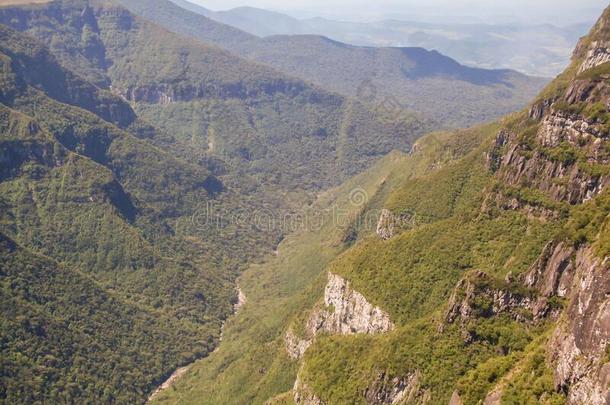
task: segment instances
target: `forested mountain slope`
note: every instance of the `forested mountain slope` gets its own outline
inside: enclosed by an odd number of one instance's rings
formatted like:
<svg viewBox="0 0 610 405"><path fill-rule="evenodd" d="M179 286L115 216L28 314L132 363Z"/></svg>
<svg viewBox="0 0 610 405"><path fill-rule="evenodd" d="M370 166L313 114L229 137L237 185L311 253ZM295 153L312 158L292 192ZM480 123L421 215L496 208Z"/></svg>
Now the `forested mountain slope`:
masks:
<svg viewBox="0 0 610 405"><path fill-rule="evenodd" d="M608 7L589 35L578 44L571 66L524 111L507 117L497 124L450 134L426 136L416 144L412 154L386 167L386 172L369 171L338 192L346 197L357 184L369 195L369 204L359 205L348 227L313 231L315 245L340 247L320 263L307 240L287 240L279 257L246 273L241 286L255 298L227 331L229 344L202 362L159 402L199 403L201 397L228 403L315 404L476 404L480 403L607 404L610 400L608 378L610 371L610 194L610 11ZM309 279L296 290L287 282L281 293L260 293L267 277L287 280L309 271ZM278 315L254 326L246 314L264 309ZM368 210L376 214L376 227L359 227ZM245 369L253 370L246 378L240 371ZM284 263L296 259L304 266Z"/></svg>
<svg viewBox="0 0 610 405"><path fill-rule="evenodd" d="M392 114L383 111L372 111L362 104L236 57L216 47L175 35L133 15L113 2L66 0L25 7L0 9L0 22L33 36L45 43L64 66L69 67L90 81L113 92L131 103L139 116L168 133L180 143L188 146L200 155L220 158L269 185L299 189L313 190L336 184L370 165L375 159L394 149L407 150L413 141L430 127L429 123L402 111ZM186 147L181 152L189 153Z"/></svg>
<svg viewBox="0 0 610 405"><path fill-rule="evenodd" d="M434 51L427 51L421 48L383 48L351 46L314 35L296 36L274 36L262 39L216 22L202 15L182 8L168 0L120 0L122 4L137 14L156 22L169 30L216 44L232 52L247 58L273 67L283 72L351 97L357 96L362 102L390 105L390 109L401 108L422 113L446 126L464 126L486 121L521 108L530 101L547 81L543 79L529 77L510 70L490 70L469 68Z"/></svg>
<svg viewBox="0 0 610 405"><path fill-rule="evenodd" d="M178 365L205 354L215 346L221 320L230 312L234 272L219 269L223 255L202 254L196 243L175 236L175 224L194 210L193 201L207 201L213 193L205 184L216 184L210 172L182 161L133 136L91 112L69 104L79 101L104 116L129 121L135 116L129 106L61 68L42 46L16 32L0 27L0 55L2 70L0 161L0 213L2 293L2 366L1 397L10 403L57 402L87 400L109 402L140 402L156 382ZM61 102L50 95L60 93Z"/></svg>
<svg viewBox="0 0 610 405"><path fill-rule="evenodd" d="M223 320L231 313L237 296L233 283L245 264L272 250L286 230L256 221L304 204L309 196L358 172L394 148L406 149L430 125L411 115L391 116L231 55L221 49L169 33L110 2L58 1L43 4L0 7L0 20L14 28L0 25L0 209L2 296L2 358L4 375L0 384L0 398L11 403L68 402L139 403L175 369L209 353L217 345Z"/></svg>

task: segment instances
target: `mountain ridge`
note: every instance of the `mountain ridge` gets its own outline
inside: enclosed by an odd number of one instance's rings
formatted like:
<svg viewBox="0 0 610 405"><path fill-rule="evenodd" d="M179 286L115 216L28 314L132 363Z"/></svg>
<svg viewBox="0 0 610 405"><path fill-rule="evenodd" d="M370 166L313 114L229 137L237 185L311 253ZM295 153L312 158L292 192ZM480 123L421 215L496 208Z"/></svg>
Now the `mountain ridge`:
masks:
<svg viewBox="0 0 610 405"><path fill-rule="evenodd" d="M373 103L379 105L388 104L421 113L428 117L437 117L449 126L456 127L487 121L520 108L533 97L546 81L542 79L531 78L516 72L504 73L503 81L508 81L513 86L507 86L500 81L485 85L479 85L437 75L426 81L411 80L404 73L417 64L418 60L413 60L389 48L375 48L378 54L369 49L350 46L339 48L319 37L285 37L258 38L253 36L246 40L234 41L236 34L231 34L224 38L220 35L209 35L210 27L225 26L204 16L182 8L168 0L158 0L155 7L141 0L121 0L122 4L137 14L154 21L168 29L208 42L212 42L240 56L265 64L289 75L297 77L348 97L359 97L360 89L373 81L376 97ZM453 65L463 69L468 69L460 65ZM460 99L460 103L454 103L454 99ZM312 38L316 41L303 41ZM434 109L430 100L434 100Z"/></svg>
<svg viewBox="0 0 610 405"><path fill-rule="evenodd" d="M186 0L174 0L176 4L222 23L238 28L257 36L317 34L327 36L340 41L362 46L389 46L393 47L418 46L428 49L435 49L467 65L484 68L511 68L535 76L552 77L561 72L569 60L570 53L580 36L584 35L592 23L578 24L567 27L557 27L546 24L537 26L513 24L471 24L422 22L394 19L372 22L360 22L338 21L322 18L299 19L271 11L253 8L239 8L223 11L212 11Z"/></svg>

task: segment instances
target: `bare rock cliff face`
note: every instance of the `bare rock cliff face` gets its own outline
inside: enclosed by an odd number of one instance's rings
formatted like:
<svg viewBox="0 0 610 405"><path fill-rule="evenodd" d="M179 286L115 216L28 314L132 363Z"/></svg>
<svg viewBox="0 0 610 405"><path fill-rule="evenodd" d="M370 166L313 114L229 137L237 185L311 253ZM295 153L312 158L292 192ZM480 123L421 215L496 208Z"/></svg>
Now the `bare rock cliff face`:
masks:
<svg viewBox="0 0 610 405"><path fill-rule="evenodd" d="M563 320L556 329L549 343L549 360L555 371L555 387L568 393L568 404L579 404L604 405L610 404L610 359L608 355L608 346L610 342L610 258L601 259L595 256L591 248L581 248L576 252L574 262L575 272L569 295L570 300Z"/></svg>
<svg viewBox="0 0 610 405"><path fill-rule="evenodd" d="M377 234L381 239L386 240L391 239L395 234L396 223L396 219L390 210L386 209L383 209L380 216L377 226L376 231Z"/></svg>
<svg viewBox="0 0 610 405"><path fill-rule="evenodd" d="M542 253L530 270L525 276L524 284L529 287L537 289L543 296L548 297L553 296L566 297L570 291L574 275L575 268L572 259L575 252L574 248L563 243L555 244L551 242L545 246Z"/></svg>
<svg viewBox="0 0 610 405"><path fill-rule="evenodd" d="M430 404L431 395L429 391L422 388L420 383L421 375L420 371L416 371L403 378L389 378L385 373L381 373L365 391L364 395L367 404L371 405L400 404L409 404L416 403L422 405Z"/></svg>
<svg viewBox="0 0 610 405"><path fill-rule="evenodd" d="M574 53L575 75L568 81L557 87L554 93L532 105L527 121L519 123L498 135L493 150L488 156L488 167L496 173L499 179L509 186L534 188L556 202L574 205L581 204L604 192L610 185L610 177L607 168L610 163L610 128L607 124L610 116L610 74L606 68L591 70L610 62L610 8L608 8L588 36L581 40ZM548 364L553 371L556 390L566 393L568 404L610 405L610 269L610 257L600 258L590 245L571 246L566 243L550 242L543 250L539 258L521 280L526 288L535 291L534 314L543 317L549 316L550 309L546 301L553 297L564 298L568 305L561 312L558 324L547 346ZM448 315L450 319L469 315L469 308L463 301L457 300Z"/></svg>
<svg viewBox="0 0 610 405"><path fill-rule="evenodd" d="M600 65L607 62L610 62L610 42L604 41L595 41L587 53L585 60L579 70L579 73L584 72L584 71Z"/></svg>
<svg viewBox="0 0 610 405"><path fill-rule="evenodd" d="M324 295L324 306L319 306L313 309L305 325L305 337L296 336L292 328L288 330L284 339L287 352L291 358L296 360L302 358L305 352L313 343L315 336L320 333L345 335L356 334L374 334L388 332L395 328L388 314L381 309L369 303L363 295L352 288L347 280L333 273L329 273ZM366 404L397 404L405 398L426 398L426 392L420 392L419 383L419 372L404 378L390 378L383 374L373 381L371 385L365 392ZM326 405L321 399L317 397L302 379L298 376L293 389L295 403L299 405Z"/></svg>
<svg viewBox="0 0 610 405"><path fill-rule="evenodd" d="M549 242L530 270L517 279L503 282L492 280L484 272L477 272L466 277L460 281L451 297L444 321L438 329L442 332L446 324L459 321L463 326L474 318L495 316L502 313L510 315L518 321L526 323L559 318L558 325L547 345L547 363L554 372L554 381L557 391L566 392L568 404L609 405L610 400L610 257L601 260L590 247L584 246L576 248L561 242ZM501 404L503 390L494 390L486 397L485 404ZM560 297L567 300L567 307L562 310L549 304L551 297ZM519 294L519 283L529 291L528 295ZM457 392L451 402L457 404L460 396ZM477 304L482 302L489 305L483 305L486 311L481 311ZM464 333L465 342L471 337ZM524 316L528 312L532 316Z"/></svg>
<svg viewBox="0 0 610 405"><path fill-rule="evenodd" d="M457 322L464 326L473 318L488 318L503 314L508 314L517 321L528 322L532 319L536 320L545 312L543 303L539 304L537 297L526 295L509 282L502 282L493 279L484 272L478 271L465 277L457 284L449 300L448 308L443 321L439 327L440 333L444 330L446 325ZM464 339L469 342L470 336L465 334Z"/></svg>
<svg viewBox="0 0 610 405"><path fill-rule="evenodd" d="M589 36L582 39L578 43L574 53L574 57L584 59L579 69L580 73L610 61L610 12L606 9L595 25Z"/></svg>
<svg viewBox="0 0 610 405"><path fill-rule="evenodd" d="M367 405L385 405L414 404L425 405L430 404L431 396L430 392L421 387L421 373L417 371L403 378L390 378L385 373L381 373L364 392L364 400ZM293 388L295 404L299 405L327 405L327 403L314 394L310 388L298 376Z"/></svg>
<svg viewBox="0 0 610 405"><path fill-rule="evenodd" d="M323 317L321 325L324 331L333 334L379 333L386 332L393 329L394 325L390 319L389 315L379 308L370 304L362 294L352 289L349 282L337 275L330 273L327 286L326 286L324 299L326 307L330 308Z"/></svg>
<svg viewBox="0 0 610 405"><path fill-rule="evenodd" d="M610 20L610 12L606 11L588 38L582 39L574 54L573 62L578 73L564 83L558 84L555 89L533 104L526 118L512 124L498 134L493 149L488 155L487 164L503 184L513 187L526 187L539 190L552 201L574 205L583 203L600 194L610 185L610 176L606 170L599 170L604 166L610 164L608 112L610 108L610 74L604 69L589 74L591 69L610 61ZM517 209L527 208L527 204L503 201L511 199L505 195L505 199L498 198L498 204L504 208ZM549 212L538 212L539 216L547 218L552 217Z"/></svg>
<svg viewBox="0 0 610 405"><path fill-rule="evenodd" d="M610 176L601 174L592 174L586 166L608 164L608 155L605 151L610 135L605 127L591 119L577 114L571 114L551 108L541 119L534 138L538 147L530 152L531 145L523 143L516 134L503 132L498 135L495 148L488 158L488 167L498 170L498 177L506 184L512 186L527 185L543 192L555 201L573 204L580 204L599 194L610 185ZM532 110L529 115L539 115L540 106ZM565 149L565 153L556 152L556 156L548 156L561 147ZM569 148L577 150L581 160L577 162L577 153L570 154ZM505 150L504 154L498 153L501 148Z"/></svg>
<svg viewBox="0 0 610 405"><path fill-rule="evenodd" d="M288 355L291 359L296 360L301 359L304 355L306 351L311 345L313 342L313 337L312 332L308 327L306 330L307 337L303 338L300 337L295 334L291 327L287 332L284 338L285 347Z"/></svg>
<svg viewBox="0 0 610 405"><path fill-rule="evenodd" d="M568 404L610 405L610 356L608 356L610 340L610 257L602 259L596 256L592 248L585 246L575 248L562 243L549 243L536 262L525 276L524 283L540 292L545 298L555 296L567 298L568 303L548 345L547 349L549 366L554 370L554 381L557 389L567 393Z"/></svg>
<svg viewBox="0 0 610 405"><path fill-rule="evenodd" d="M305 336L301 338L296 335L293 330L289 329L285 337L286 350L292 359L300 359L312 343L314 338L318 333L337 334L343 335L364 333L368 334L383 333L391 330L395 327L388 314L381 309L369 303L362 294L352 289L348 281L337 275L329 273L324 296L324 308L317 307L312 310L305 326Z"/></svg>

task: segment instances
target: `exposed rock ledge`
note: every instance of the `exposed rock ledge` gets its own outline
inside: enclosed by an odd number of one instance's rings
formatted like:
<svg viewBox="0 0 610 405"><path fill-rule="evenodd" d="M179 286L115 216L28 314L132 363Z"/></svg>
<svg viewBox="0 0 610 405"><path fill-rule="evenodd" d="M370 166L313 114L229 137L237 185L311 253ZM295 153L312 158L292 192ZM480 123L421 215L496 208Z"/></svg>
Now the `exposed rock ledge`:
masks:
<svg viewBox="0 0 610 405"><path fill-rule="evenodd" d="M301 338L297 337L291 328L287 333L285 339L287 351L291 358L298 359L302 357L304 353L311 344L315 335L321 332L344 335L364 333L368 334L383 333L391 330L395 327L388 314L379 308L369 303L362 294L352 289L348 281L337 275L329 272L324 297L324 308L318 307L314 308L307 321L305 328L305 337Z"/></svg>
<svg viewBox="0 0 610 405"><path fill-rule="evenodd" d="M452 297L445 318L445 324L460 319L464 323L474 316L478 316L474 298L485 299L491 303L491 315L502 312L514 315L517 320L527 322L527 318L521 318L519 308L531 311L534 320L555 315L555 311L548 304L549 297L564 297L568 303L547 346L547 363L554 372L554 380L556 391L566 392L568 405L610 405L610 362L608 356L608 346L610 342L610 256L603 259L596 256L592 248L585 246L576 248L561 242L551 242L546 245L538 259L518 281L535 294L530 297L517 295L506 288L511 284L486 282L487 276L480 271L460 281ZM501 403L502 390L497 386L486 398L485 405L495 405Z"/></svg>
<svg viewBox="0 0 610 405"><path fill-rule="evenodd" d="M382 405L415 404L426 405L430 403L431 397L430 391L422 388L420 383L421 375L420 371L416 371L403 378L389 378L385 373L381 373L365 391L364 394L366 404L371 405ZM298 377L293 388L295 404L300 405L326 405L327 403L314 394L310 387Z"/></svg>
<svg viewBox="0 0 610 405"><path fill-rule="evenodd" d="M362 294L352 289L349 282L337 275L329 273L329 279L325 291L325 306L330 309L320 320L320 324L327 332L336 334L377 333L386 332L393 329L394 325L390 319L389 315L379 308L370 304Z"/></svg>
<svg viewBox="0 0 610 405"><path fill-rule="evenodd" d="M567 292L570 298L570 304L566 309L564 322L557 327L549 344L549 359L555 371L554 377L556 388L568 392L568 404L580 404L603 405L610 404L610 364L607 353L610 342L610 258L601 259L595 256L591 248L581 248L576 251L574 262L575 272L571 286Z"/></svg>
<svg viewBox="0 0 610 405"><path fill-rule="evenodd" d="M368 302L362 294L352 289L349 282L336 274L329 273L324 295L324 307L320 305L313 309L305 325L305 337L299 337L290 328L285 337L286 350L292 359L300 359L313 342L316 335L322 333L346 335L363 333L372 334L387 332L395 328L387 313ZM402 379L397 378L389 379L383 373L373 382L365 394L368 404L395 404L407 397L419 397L426 398L426 393L419 390L419 374L415 373ZM299 405L325 405L325 402L315 395L309 387L298 376L293 389L295 403Z"/></svg>
<svg viewBox="0 0 610 405"><path fill-rule="evenodd" d="M610 44L606 42L600 42L596 41L591 44L591 47L587 53L586 57L579 70L579 74L587 70L600 65L607 62L610 62Z"/></svg>
<svg viewBox="0 0 610 405"><path fill-rule="evenodd" d="M395 234L396 218L389 209L383 209L380 216L377 226L376 231L377 234L381 239L386 240L391 239Z"/></svg>
<svg viewBox="0 0 610 405"><path fill-rule="evenodd" d="M416 371L403 378L389 378L385 373L381 373L369 387L365 391L365 395L366 403L370 405L401 404L405 403L410 404L417 403L415 404L426 405L430 403L431 396L430 391L422 388L420 383L421 375L420 371Z"/></svg>

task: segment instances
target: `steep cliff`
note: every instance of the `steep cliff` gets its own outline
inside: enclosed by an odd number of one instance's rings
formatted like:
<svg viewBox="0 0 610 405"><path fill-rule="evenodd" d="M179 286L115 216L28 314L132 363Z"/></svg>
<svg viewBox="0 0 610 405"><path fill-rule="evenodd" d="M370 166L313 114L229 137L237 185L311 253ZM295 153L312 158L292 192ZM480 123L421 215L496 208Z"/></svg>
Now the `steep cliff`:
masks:
<svg viewBox="0 0 610 405"><path fill-rule="evenodd" d="M322 333L333 335L368 334L384 333L393 329L394 325L387 314L381 309L370 304L362 294L352 289L348 281L337 275L329 273L324 295L324 306L316 306L311 312L307 320L304 331L305 336L301 338L297 337L292 328L287 331L285 339L287 351L292 359L301 359L317 334Z"/></svg>
<svg viewBox="0 0 610 405"><path fill-rule="evenodd" d="M408 180L389 194L377 226L377 236L361 241L330 265L331 271L349 282L369 302L384 308L393 322L393 328L384 334L315 339L306 349L295 391L301 389L318 403L392 403L397 397L391 394L412 376L418 376L418 400L409 403L491 404L510 403L555 403L607 405L610 401L610 271L610 67L607 48L610 35L610 7L575 51L572 65L535 100L528 110L509 116L471 155L447 166L435 164L425 178ZM405 211L417 218L406 227L396 225Z"/></svg>

